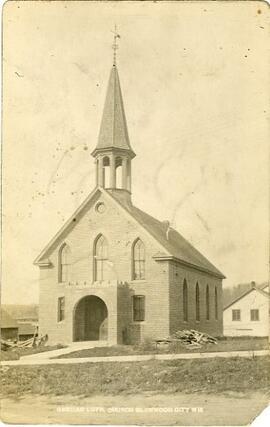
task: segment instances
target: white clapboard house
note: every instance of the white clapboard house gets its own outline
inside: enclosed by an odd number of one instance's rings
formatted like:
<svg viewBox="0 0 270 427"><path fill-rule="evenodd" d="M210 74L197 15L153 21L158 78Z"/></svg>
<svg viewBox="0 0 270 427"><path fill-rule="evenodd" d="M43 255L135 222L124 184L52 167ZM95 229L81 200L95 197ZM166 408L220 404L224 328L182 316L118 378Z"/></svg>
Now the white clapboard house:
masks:
<svg viewBox="0 0 270 427"><path fill-rule="evenodd" d="M253 283L252 287L234 300L223 309L223 316L224 336L269 336L269 291L268 284L264 284L262 287L258 287Z"/></svg>

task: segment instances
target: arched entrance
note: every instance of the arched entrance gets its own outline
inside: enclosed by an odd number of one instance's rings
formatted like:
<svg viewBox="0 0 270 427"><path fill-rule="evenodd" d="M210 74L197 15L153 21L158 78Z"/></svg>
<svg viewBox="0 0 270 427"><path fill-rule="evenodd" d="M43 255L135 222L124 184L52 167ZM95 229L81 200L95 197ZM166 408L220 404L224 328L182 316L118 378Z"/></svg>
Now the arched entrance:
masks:
<svg viewBox="0 0 270 427"><path fill-rule="evenodd" d="M75 308L74 315L74 341L81 341L104 340L108 340L108 312L107 307L103 300L96 296L91 295L83 297L77 304Z"/></svg>

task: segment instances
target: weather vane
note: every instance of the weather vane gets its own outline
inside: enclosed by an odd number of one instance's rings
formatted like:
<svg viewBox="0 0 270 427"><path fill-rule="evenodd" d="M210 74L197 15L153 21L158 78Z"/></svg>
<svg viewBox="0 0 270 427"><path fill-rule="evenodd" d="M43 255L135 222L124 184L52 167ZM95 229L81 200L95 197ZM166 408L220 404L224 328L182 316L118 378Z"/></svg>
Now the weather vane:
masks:
<svg viewBox="0 0 270 427"><path fill-rule="evenodd" d="M115 25L114 31L111 32L114 34L114 41L112 46L113 52L114 50L113 57L113 65L116 66L116 52L119 46L117 44L117 42L116 44L118 38L120 38L120 36L118 32L117 31L117 26Z"/></svg>

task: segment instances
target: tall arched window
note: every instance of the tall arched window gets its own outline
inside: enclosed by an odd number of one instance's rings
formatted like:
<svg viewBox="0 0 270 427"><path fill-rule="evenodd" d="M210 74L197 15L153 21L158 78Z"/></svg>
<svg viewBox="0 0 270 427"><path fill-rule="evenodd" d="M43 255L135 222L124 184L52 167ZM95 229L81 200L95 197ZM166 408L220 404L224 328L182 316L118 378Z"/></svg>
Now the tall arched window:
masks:
<svg viewBox="0 0 270 427"><path fill-rule="evenodd" d="M206 292L206 320L210 320L210 305L209 290L209 286L207 283Z"/></svg>
<svg viewBox="0 0 270 427"><path fill-rule="evenodd" d="M200 294L199 285L197 281L196 286L196 297L195 295L196 301L196 321L199 321L200 319Z"/></svg>
<svg viewBox="0 0 270 427"><path fill-rule="evenodd" d="M106 238L102 235L100 235L95 242L94 249L94 280L99 281L104 280L106 279L105 274L107 270L108 256L108 246Z"/></svg>
<svg viewBox="0 0 270 427"><path fill-rule="evenodd" d="M218 317L218 297L217 292L217 288L215 285L215 318L217 321Z"/></svg>
<svg viewBox="0 0 270 427"><path fill-rule="evenodd" d="M145 247L141 239L137 239L134 244L133 247L133 252L132 256L133 264L133 280L141 280L145 279Z"/></svg>
<svg viewBox="0 0 270 427"><path fill-rule="evenodd" d="M59 250L58 259L58 281L61 283L70 281L71 265L71 251L69 246L65 243L64 243Z"/></svg>
<svg viewBox="0 0 270 427"><path fill-rule="evenodd" d="M188 321L188 292L186 279L184 279L183 286L183 319L184 321Z"/></svg>
<svg viewBox="0 0 270 427"><path fill-rule="evenodd" d="M105 156L103 159L103 178L104 188L109 188L110 186L110 161L109 157Z"/></svg>
<svg viewBox="0 0 270 427"><path fill-rule="evenodd" d="M116 157L115 161L116 173L116 188L123 188L123 174L122 170L123 166L123 162L121 157Z"/></svg>

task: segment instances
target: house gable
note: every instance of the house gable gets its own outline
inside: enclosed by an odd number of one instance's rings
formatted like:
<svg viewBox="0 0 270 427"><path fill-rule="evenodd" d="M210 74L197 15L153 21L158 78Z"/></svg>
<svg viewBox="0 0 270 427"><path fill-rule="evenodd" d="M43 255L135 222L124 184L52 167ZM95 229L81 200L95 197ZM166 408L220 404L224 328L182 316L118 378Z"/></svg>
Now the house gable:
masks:
<svg viewBox="0 0 270 427"><path fill-rule="evenodd" d="M269 318L268 314L269 308L269 294L257 288L252 288L229 305L223 310L224 335L231 336L267 336L269 331Z"/></svg>
<svg viewBox="0 0 270 427"><path fill-rule="evenodd" d="M265 297L269 299L269 294L266 290L267 287L268 289L268 284L264 284L266 285L261 288L257 287L253 287L249 289L241 295L239 296L230 303L225 307L223 308L223 312L224 311L231 307L235 304L237 303L248 295L252 292L257 292Z"/></svg>

